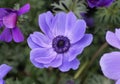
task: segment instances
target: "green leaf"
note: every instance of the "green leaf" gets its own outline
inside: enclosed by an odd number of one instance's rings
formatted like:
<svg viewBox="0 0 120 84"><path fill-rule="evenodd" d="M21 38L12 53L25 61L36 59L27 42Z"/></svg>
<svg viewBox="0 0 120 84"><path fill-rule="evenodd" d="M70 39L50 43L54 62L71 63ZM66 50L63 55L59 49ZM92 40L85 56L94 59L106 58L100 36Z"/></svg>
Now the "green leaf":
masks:
<svg viewBox="0 0 120 84"><path fill-rule="evenodd" d="M84 2L81 0L82 1L78 0L60 0L59 3L54 3L50 5L53 6L53 10L52 8L53 12L57 13L61 11L67 12L71 11L75 13L78 18L82 18L83 17L79 14L84 13L86 13L87 9L85 5L85 2Z"/></svg>
<svg viewBox="0 0 120 84"><path fill-rule="evenodd" d="M89 74L89 75L85 81L84 84L114 84L113 81L110 80L101 75L93 73Z"/></svg>

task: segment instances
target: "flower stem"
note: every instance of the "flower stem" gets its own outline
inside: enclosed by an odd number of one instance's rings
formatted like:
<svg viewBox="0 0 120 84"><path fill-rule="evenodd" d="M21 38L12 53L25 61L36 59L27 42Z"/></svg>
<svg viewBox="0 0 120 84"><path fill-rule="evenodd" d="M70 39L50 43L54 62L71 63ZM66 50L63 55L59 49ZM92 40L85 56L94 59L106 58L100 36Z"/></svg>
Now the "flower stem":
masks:
<svg viewBox="0 0 120 84"><path fill-rule="evenodd" d="M82 68L81 66L75 75L74 74L74 79L76 79L80 76L78 75L82 75L81 74L88 64L89 62L88 61L86 62L82 65Z"/></svg>
<svg viewBox="0 0 120 84"><path fill-rule="evenodd" d="M97 52L94 53L91 60L90 61L88 65L88 68L92 65L101 52L102 51L109 45L105 42L97 51Z"/></svg>
<svg viewBox="0 0 120 84"><path fill-rule="evenodd" d="M74 76L74 79L77 79L83 72L84 71L86 70L84 69L88 70L89 68L94 62L101 52L102 51L109 45L105 42L93 55L91 60L88 62L87 62L81 67L79 69Z"/></svg>

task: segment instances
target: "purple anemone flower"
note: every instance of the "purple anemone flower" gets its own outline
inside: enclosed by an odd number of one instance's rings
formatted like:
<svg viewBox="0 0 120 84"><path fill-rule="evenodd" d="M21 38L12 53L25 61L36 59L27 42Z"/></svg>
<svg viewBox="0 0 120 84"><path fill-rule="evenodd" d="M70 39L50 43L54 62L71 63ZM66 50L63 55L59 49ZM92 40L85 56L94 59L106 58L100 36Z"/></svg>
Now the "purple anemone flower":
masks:
<svg viewBox="0 0 120 84"><path fill-rule="evenodd" d="M78 68L80 63L78 59L77 60L77 55L80 54L81 54L85 47L86 47L91 44L93 38L91 34L85 34L86 28L86 24L84 20L77 19L75 15L71 12L67 13L61 12L53 16L51 12L47 12L39 15L39 25L43 33L39 32L35 32L29 36L27 41L30 48L32 49L30 53L30 59L31 61L36 67L41 68L48 68L50 67L55 68L59 68L60 71L65 72L70 70L71 68L75 70Z"/></svg>
<svg viewBox="0 0 120 84"><path fill-rule="evenodd" d="M117 52L113 52L104 54L100 60L100 65L103 72L106 77L108 77L108 78L116 81L116 84L120 84L120 52L116 51ZM106 37L107 42L112 46L116 48L120 49L120 29L116 29L115 32L116 33L114 33L110 31L107 32Z"/></svg>
<svg viewBox="0 0 120 84"><path fill-rule="evenodd" d="M5 64L2 64L0 67L0 84L5 84L4 80L3 79L12 68L12 67L9 66Z"/></svg>
<svg viewBox="0 0 120 84"><path fill-rule="evenodd" d="M24 37L20 29L18 28L17 23L18 17L23 14L29 11L30 9L30 4L26 4L18 10L11 9L7 8L0 8L0 28L3 27L4 27L4 29L0 36L0 39L1 41L10 42L12 41L12 37L15 42L20 42L24 41Z"/></svg>
<svg viewBox="0 0 120 84"><path fill-rule="evenodd" d="M115 0L87 0L89 7L93 8L94 7L106 7L110 6L113 2Z"/></svg>

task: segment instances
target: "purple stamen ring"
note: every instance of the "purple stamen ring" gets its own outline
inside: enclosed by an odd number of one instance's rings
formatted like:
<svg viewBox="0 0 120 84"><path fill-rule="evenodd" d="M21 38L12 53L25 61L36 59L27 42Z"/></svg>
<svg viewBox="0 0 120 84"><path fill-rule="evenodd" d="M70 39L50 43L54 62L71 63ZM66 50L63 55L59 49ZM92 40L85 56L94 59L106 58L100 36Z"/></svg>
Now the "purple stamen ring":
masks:
<svg viewBox="0 0 120 84"><path fill-rule="evenodd" d="M68 51L70 47L70 41L67 37L63 36L58 35L60 36L55 37L52 42L52 46L54 50L58 53L64 53Z"/></svg>

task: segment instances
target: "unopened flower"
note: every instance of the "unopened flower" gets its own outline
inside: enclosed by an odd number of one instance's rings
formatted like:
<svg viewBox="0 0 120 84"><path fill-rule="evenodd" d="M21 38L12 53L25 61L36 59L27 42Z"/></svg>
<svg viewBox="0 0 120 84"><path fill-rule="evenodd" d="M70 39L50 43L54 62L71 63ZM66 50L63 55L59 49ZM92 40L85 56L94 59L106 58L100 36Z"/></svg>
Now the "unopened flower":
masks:
<svg viewBox="0 0 120 84"><path fill-rule="evenodd" d="M84 20L81 20L77 19L75 15L71 12L70 12L67 14L63 12L61 12L53 16L51 12L47 12L47 13L40 14L39 19L39 25L43 33L39 32L35 32L29 36L28 40L27 41L30 48L32 49L30 53L30 59L31 61L36 67L41 68L48 68L50 67L55 68L59 68L59 70L63 72L68 71L72 68L72 69L76 70L79 66L80 63L78 59L77 60L77 55L80 54L81 54L85 47L91 44L93 38L91 34L85 34L86 28L86 24Z"/></svg>
<svg viewBox="0 0 120 84"><path fill-rule="evenodd" d="M120 52L118 51L114 52L104 54L100 60L100 65L103 72L106 77L108 77L108 78L116 81L116 84L120 84ZM116 48L120 49L120 29L116 29L115 32L116 33L114 33L110 31L107 32L106 37L107 42L112 46Z"/></svg>
<svg viewBox="0 0 120 84"><path fill-rule="evenodd" d="M18 28L17 23L18 17L23 14L29 11L30 9L30 4L26 4L18 10L11 9L7 8L0 8L0 28L3 27L4 27L4 29L0 36L0 39L1 41L10 42L12 41L12 37L15 42L20 42L24 41L24 37L20 29Z"/></svg>
<svg viewBox="0 0 120 84"><path fill-rule="evenodd" d="M94 7L106 7L110 6L113 2L115 0L87 0L89 7L93 8Z"/></svg>
<svg viewBox="0 0 120 84"><path fill-rule="evenodd" d="M5 64L1 64L3 65L0 65L0 84L5 84L4 80L3 79L12 68L12 67L9 66Z"/></svg>

